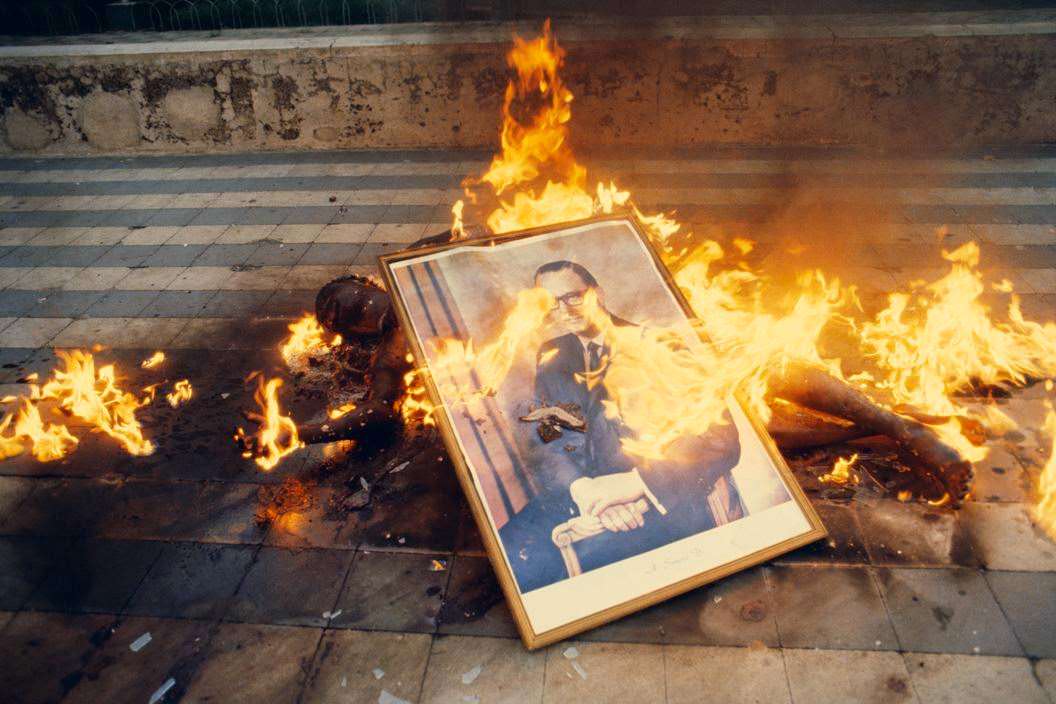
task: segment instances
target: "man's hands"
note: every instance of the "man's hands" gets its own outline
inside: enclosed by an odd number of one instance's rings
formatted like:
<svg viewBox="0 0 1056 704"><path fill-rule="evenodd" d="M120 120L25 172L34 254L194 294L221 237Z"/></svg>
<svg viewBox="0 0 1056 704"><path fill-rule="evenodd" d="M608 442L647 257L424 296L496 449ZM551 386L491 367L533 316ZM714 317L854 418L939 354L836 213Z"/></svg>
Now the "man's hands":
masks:
<svg viewBox="0 0 1056 704"><path fill-rule="evenodd" d="M570 493L580 510L581 515L597 517L606 529L613 532L634 530L645 525L642 514L635 505L635 501L645 495L645 487L636 472L624 472L592 478L581 478L570 484Z"/></svg>

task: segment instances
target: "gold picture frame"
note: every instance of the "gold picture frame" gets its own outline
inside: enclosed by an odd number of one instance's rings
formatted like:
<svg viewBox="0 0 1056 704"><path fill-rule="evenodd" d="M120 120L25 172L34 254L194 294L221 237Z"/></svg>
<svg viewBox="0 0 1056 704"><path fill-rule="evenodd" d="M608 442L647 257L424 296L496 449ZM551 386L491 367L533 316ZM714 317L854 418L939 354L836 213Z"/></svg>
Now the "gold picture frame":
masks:
<svg viewBox="0 0 1056 704"><path fill-rule="evenodd" d="M775 507L784 515L801 517L803 521L777 541L698 572L664 583L650 583L647 591L592 611L588 605L574 611L567 621L544 614L546 604L562 603L536 596L559 587L564 599L574 594L576 580L583 580L574 549L566 548L577 536L561 532L561 525L554 528L553 541L562 554L569 576L561 585L551 585L532 592L521 592L489 505L495 497L485 495L480 478L469 461L455 420L430 373L423 376L430 399L437 408L434 418L450 456L485 547L525 646L533 650L594 628L775 557L826 536L826 530L762 424L739 398L735 402L788 495ZM380 270L417 364L428 367L428 357L409 305L421 320L421 311L429 312L429 302L422 296L409 303L406 283L399 280L410 268L465 252L489 256L500 254L505 244L532 245L531 239L546 237L549 243L574 234L604 234L606 227L623 237L623 229L642 246L664 285L688 319L695 316L652 242L632 216L611 215L473 240L465 240L398 252L378 257ZM629 559L593 571L594 595L605 570ZM720 526L730 530L747 519ZM677 565L678 571L693 566L690 559L687 565ZM438 305L450 305L451 301L443 300ZM702 539L704 532L689 538Z"/></svg>

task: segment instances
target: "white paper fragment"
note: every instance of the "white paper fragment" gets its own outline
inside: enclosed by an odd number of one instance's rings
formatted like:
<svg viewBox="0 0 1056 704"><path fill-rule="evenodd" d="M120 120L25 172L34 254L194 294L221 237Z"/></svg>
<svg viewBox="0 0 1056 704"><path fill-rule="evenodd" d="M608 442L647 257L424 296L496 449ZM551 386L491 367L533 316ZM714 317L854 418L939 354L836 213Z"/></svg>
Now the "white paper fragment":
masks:
<svg viewBox="0 0 1056 704"><path fill-rule="evenodd" d="M479 696L475 695L465 695L462 697L462 701L467 704L477 704L481 701Z"/></svg>
<svg viewBox="0 0 1056 704"><path fill-rule="evenodd" d="M564 658L571 660L577 658L580 654L578 650L575 646L570 646L563 651Z"/></svg>
<svg viewBox="0 0 1056 704"><path fill-rule="evenodd" d="M478 678L482 671L482 665L477 665L468 671L462 674L462 681L465 686L473 683Z"/></svg>
<svg viewBox="0 0 1056 704"><path fill-rule="evenodd" d="M405 537L401 537L396 541L401 545L406 543L406 539Z"/></svg>
<svg viewBox="0 0 1056 704"><path fill-rule="evenodd" d="M378 704L411 704L408 701L397 697L383 689L378 698Z"/></svg>
<svg viewBox="0 0 1056 704"><path fill-rule="evenodd" d="M577 661L573 660L571 663L573 668L582 679L585 680L587 679L587 673L583 667Z"/></svg>
<svg viewBox="0 0 1056 704"><path fill-rule="evenodd" d="M385 671L380 668L374 668L372 671L374 677L378 680L382 679L385 675Z"/></svg>
<svg viewBox="0 0 1056 704"><path fill-rule="evenodd" d="M170 677L151 695L148 704L157 704L175 684L175 678Z"/></svg>
<svg viewBox="0 0 1056 704"><path fill-rule="evenodd" d="M137 652L151 642L152 638L150 632L145 632L131 643L129 647L132 652Z"/></svg>
<svg viewBox="0 0 1056 704"><path fill-rule="evenodd" d="M230 397L230 393L226 392L220 394L220 397L225 400Z"/></svg>
<svg viewBox="0 0 1056 704"><path fill-rule="evenodd" d="M361 486L364 491L369 491L370 487L368 483L365 478L361 476L359 479L360 481Z"/></svg>
<svg viewBox="0 0 1056 704"><path fill-rule="evenodd" d="M348 683L347 676L343 676L340 685L343 688L347 688Z"/></svg>
<svg viewBox="0 0 1056 704"><path fill-rule="evenodd" d="M395 466L389 473L397 473L403 470L409 465L410 461L405 461Z"/></svg>
<svg viewBox="0 0 1056 704"><path fill-rule="evenodd" d="M333 612L329 611L322 612L322 617L326 619L331 619L336 618L343 613L343 609L339 609Z"/></svg>

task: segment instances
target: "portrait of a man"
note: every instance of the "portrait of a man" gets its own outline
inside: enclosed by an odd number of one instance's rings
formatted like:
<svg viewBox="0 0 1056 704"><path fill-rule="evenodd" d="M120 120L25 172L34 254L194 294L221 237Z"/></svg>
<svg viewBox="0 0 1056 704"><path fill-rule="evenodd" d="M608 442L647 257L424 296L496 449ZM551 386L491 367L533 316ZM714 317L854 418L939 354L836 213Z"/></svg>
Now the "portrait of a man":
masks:
<svg viewBox="0 0 1056 704"><path fill-rule="evenodd" d="M614 326L629 327L636 325L606 310L604 289L584 265L560 259L537 267L532 285L545 289L552 297L551 323L560 334L542 344L536 356L535 397L542 406L577 409L586 424L581 433L565 433L559 441L544 442L536 433L536 479L542 490L499 531L522 591L530 591L568 577L566 565L551 536L554 526L577 516L604 529L573 547L583 571L602 566L714 527L718 521L709 499L719 479L725 479L722 522L736 518L742 513L736 487L728 475L741 455L737 432L731 421L709 429L705 434L682 442L678 454L667 461L650 463L648 467L623 451L621 440L631 431L618 419L606 415L604 373L613 350L600 325L583 311L589 300Z"/></svg>
<svg viewBox="0 0 1056 704"><path fill-rule="evenodd" d="M383 269L416 360L428 367L437 424L521 633L531 646L552 642L573 632L758 562L823 535L823 529L763 429L734 394L693 398L704 387L669 377L684 363L694 365L694 379L709 375L707 343L699 338L691 314L656 252L633 220L612 217L480 241L469 241L382 257ZM708 413L671 417L669 411L705 401Z"/></svg>

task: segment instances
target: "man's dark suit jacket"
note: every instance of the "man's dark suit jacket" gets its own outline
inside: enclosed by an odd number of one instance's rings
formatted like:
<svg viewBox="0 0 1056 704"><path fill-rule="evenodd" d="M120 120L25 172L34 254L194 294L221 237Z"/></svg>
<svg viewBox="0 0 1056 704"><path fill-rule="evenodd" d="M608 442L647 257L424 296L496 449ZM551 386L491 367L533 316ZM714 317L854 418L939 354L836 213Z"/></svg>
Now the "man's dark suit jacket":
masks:
<svg viewBox="0 0 1056 704"><path fill-rule="evenodd" d="M701 435L676 441L663 461L651 461L647 465L623 452L620 440L631 433L620 419L606 418L602 402L608 398L603 383L594 384L592 389L576 379L586 371L584 347L575 335L567 334L546 342L539 350L535 390L537 399L548 405L575 403L582 411L586 421L586 433L566 432L562 438L547 444L538 439L538 452L543 453L536 477L543 485L545 494L567 497L570 484L580 477L594 477L637 469L644 482L657 499L667 510L666 517L652 510L645 517L646 523L661 521L674 540L715 526L707 498L718 478L726 476L741 456L738 435L728 412L725 425L715 426ZM603 346L599 354L608 356L609 350ZM632 325L617 319L618 325Z"/></svg>

